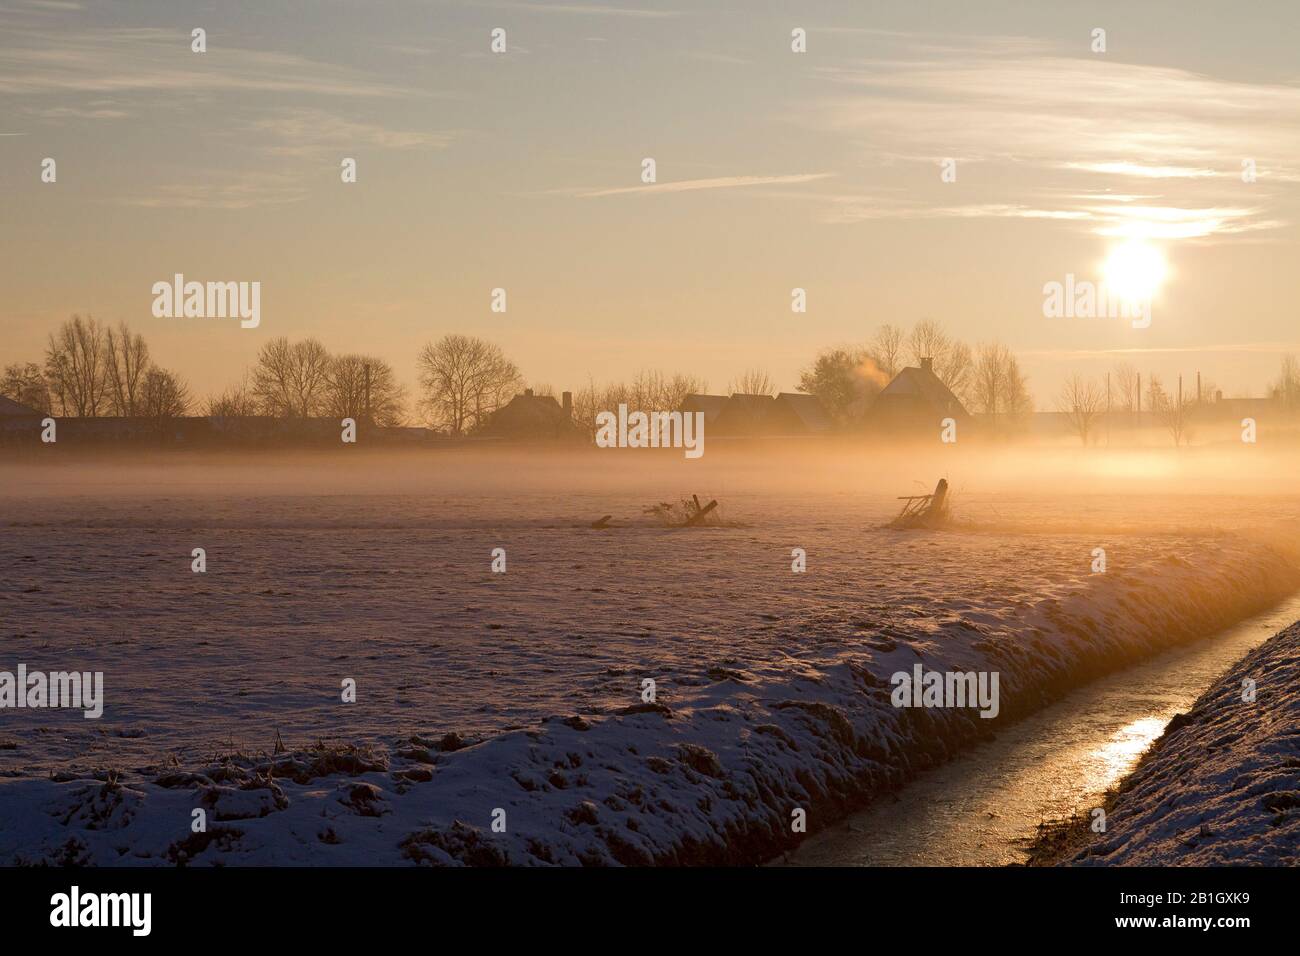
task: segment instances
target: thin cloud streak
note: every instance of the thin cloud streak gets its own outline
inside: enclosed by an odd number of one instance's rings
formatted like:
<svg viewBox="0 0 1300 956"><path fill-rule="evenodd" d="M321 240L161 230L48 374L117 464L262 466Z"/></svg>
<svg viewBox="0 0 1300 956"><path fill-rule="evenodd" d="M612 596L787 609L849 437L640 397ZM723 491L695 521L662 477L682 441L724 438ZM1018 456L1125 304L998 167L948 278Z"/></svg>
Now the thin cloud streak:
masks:
<svg viewBox="0 0 1300 956"><path fill-rule="evenodd" d="M733 176L640 185L640 186L579 190L581 191L561 190L583 198L593 198L632 194L675 193L711 189L721 189L771 185L784 185L809 182L830 177L832 173L811 173L777 176Z"/></svg>
<svg viewBox="0 0 1300 956"><path fill-rule="evenodd" d="M263 148L272 155L296 157L318 157L335 153L342 149L363 146L396 150L426 149L441 150L448 148L459 135L455 130L422 131L393 129L375 124L345 119L324 110L303 108L298 110L283 110L248 123L244 128L249 133L271 141Z"/></svg>
<svg viewBox="0 0 1300 956"><path fill-rule="evenodd" d="M494 2L492 3L475 3L476 7L486 7L532 13L556 15L580 15L614 17L641 19L674 19L683 16L682 11L658 10L639 8L627 8L608 5L564 4L536 4L517 2Z"/></svg>
<svg viewBox="0 0 1300 956"><path fill-rule="evenodd" d="M1219 175L1214 169L1168 166L1151 166L1130 162L1095 162L1093 163L1065 163L1064 168L1111 174L1151 178L1190 178L1213 177Z"/></svg>
<svg viewBox="0 0 1300 956"><path fill-rule="evenodd" d="M295 93L329 96L388 98L437 95L384 83L347 68L329 65L293 54L227 47L218 52L199 54L190 52L190 36L182 31L153 28L132 28L87 32L11 31L7 47L0 50L0 94L28 96L44 94L146 92L165 96L180 92L206 93L225 92Z"/></svg>

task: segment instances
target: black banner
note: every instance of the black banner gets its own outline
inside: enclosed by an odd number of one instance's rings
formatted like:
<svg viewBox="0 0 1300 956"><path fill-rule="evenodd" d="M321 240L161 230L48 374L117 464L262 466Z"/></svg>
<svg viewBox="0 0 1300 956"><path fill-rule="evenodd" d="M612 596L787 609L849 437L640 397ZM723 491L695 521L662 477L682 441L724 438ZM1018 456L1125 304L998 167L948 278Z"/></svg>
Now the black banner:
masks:
<svg viewBox="0 0 1300 956"><path fill-rule="evenodd" d="M1194 933L1231 945L1244 932L1282 933L1294 925L1295 873L1285 869L841 869L625 870L234 869L174 870L36 868L0 871L1 907L8 932L21 938L33 933L108 939L174 941L258 935L270 941L375 943L413 931L461 929L494 941L511 934L583 940L588 929L600 928L599 939L668 943L675 939L764 937L780 927L822 933L847 932L864 941L1012 941L1023 933L1053 932L1053 940L1127 936L1177 940Z"/></svg>

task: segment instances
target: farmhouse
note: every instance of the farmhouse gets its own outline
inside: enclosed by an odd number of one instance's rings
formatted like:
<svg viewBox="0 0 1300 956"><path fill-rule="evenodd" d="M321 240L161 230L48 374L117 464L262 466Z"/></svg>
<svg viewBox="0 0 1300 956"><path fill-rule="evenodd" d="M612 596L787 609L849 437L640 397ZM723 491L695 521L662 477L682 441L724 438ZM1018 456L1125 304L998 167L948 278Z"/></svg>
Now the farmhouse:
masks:
<svg viewBox="0 0 1300 956"><path fill-rule="evenodd" d="M0 395L0 440L9 441L21 441L29 437L34 440L38 437L43 416L39 411Z"/></svg>
<svg viewBox="0 0 1300 956"><path fill-rule="evenodd" d="M932 358L922 358L920 367L904 367L878 395L868 415L868 423L876 428L920 434L937 434L944 418L952 418L960 425L970 421L971 417L957 397L934 372Z"/></svg>
<svg viewBox="0 0 1300 956"><path fill-rule="evenodd" d="M814 395L799 393L779 393L775 400L777 409L776 420L785 433L794 435L803 434L824 434L831 429L831 420L820 400Z"/></svg>
<svg viewBox="0 0 1300 956"><path fill-rule="evenodd" d="M688 394L681 407L682 412L703 412L706 434L723 437L790 437L824 433L830 430L830 418L816 396L796 393L782 393L774 398L770 395L737 393L730 396Z"/></svg>
<svg viewBox="0 0 1300 956"><path fill-rule="evenodd" d="M572 392L562 392L562 404L552 396L538 396L530 387L492 414L481 433L485 437L508 439L556 439L576 437L579 432L573 420L572 403Z"/></svg>
<svg viewBox="0 0 1300 956"><path fill-rule="evenodd" d="M698 394L687 394L680 409L684 413L690 413L703 412L706 429L711 428L728 401L728 396Z"/></svg>

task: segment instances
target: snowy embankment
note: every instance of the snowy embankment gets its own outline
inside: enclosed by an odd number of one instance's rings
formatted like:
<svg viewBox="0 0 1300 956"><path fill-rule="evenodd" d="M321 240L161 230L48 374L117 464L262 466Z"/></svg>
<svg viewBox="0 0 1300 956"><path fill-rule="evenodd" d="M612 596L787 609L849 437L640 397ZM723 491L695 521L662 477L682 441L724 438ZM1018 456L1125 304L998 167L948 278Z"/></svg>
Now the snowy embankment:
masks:
<svg viewBox="0 0 1300 956"><path fill-rule="evenodd" d="M1141 763L1106 803L1106 833L1093 835L1085 824L1074 827L1074 836L1085 844L1064 863L1068 865L1256 865L1289 866L1300 863L1300 626L1297 622L1245 656L1196 701L1189 713L1177 715ZM1254 699L1248 701L1250 685L1253 681Z"/></svg>
<svg viewBox="0 0 1300 956"><path fill-rule="evenodd" d="M481 739L416 734L382 745L331 745L280 755L230 754L199 765L13 778L0 782L0 862L13 863L69 862L105 865L230 864L603 864L758 863L793 845L792 818L802 808L813 831L995 730L999 723L1033 711L1087 678L1227 625L1277 601L1300 585L1295 565L1273 549L1225 537L1088 579L1068 592L1044 598L1009 618L973 612L941 623L918 617L915 624L862 625L859 639L810 660L788 656L774 669L722 656L676 678L680 691L666 702L564 715ZM897 709L890 703L890 675L919 663L928 671L999 672L1000 716L982 720L975 709ZM627 672L628 699L636 701L642 675ZM207 832L191 831L198 809L206 812Z"/></svg>

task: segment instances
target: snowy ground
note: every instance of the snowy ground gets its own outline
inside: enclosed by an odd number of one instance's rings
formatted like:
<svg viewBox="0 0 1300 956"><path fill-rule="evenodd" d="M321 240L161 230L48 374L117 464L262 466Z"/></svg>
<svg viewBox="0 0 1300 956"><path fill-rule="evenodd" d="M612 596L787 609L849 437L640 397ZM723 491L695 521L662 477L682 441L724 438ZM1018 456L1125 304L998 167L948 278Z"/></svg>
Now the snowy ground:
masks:
<svg viewBox="0 0 1300 956"><path fill-rule="evenodd" d="M1292 625L1249 654L1211 687L1187 714L1175 718L1134 773L1125 780L1106 808L1106 833L1090 836L1084 848L1066 862L1073 865L1250 865L1293 866L1300 862L1300 624ZM1255 683L1255 700L1243 700L1244 681Z"/></svg>
<svg viewBox="0 0 1300 956"><path fill-rule="evenodd" d="M764 860L791 843L791 810L806 809L812 830L1091 675L1225 625L1276 600L1300 584L1294 562L1253 534L1228 534L1209 525L1261 530L1276 524L1278 501L1187 498L1171 509L1166 496L1040 500L1024 495L964 493L957 504L971 525L961 532L901 533L878 529L897 503L882 491L760 489L744 474L712 475L711 483L608 481L559 490L506 491L496 473L475 483L428 479L417 491L294 481L269 488L207 478L145 489L102 481L13 486L1 498L0 670L104 670L106 703L101 721L62 711L0 710L0 861L123 863L672 862ZM928 669L995 670L1001 674L1001 717L982 721L971 711L893 709L888 675L920 662ZM694 490L722 498L726 526L688 531L661 528L640 508ZM608 512L623 527L598 533L584 525ZM791 574L791 548L807 549L808 573ZM1093 548L1107 548L1108 573L1090 574ZM191 834L193 809L209 811L209 833ZM190 572L192 548L207 549L208 573ZM507 573L489 571L494 547L507 549ZM641 705L643 679L657 681L657 705ZM340 702L342 679L357 680L357 703ZM491 830L495 810L505 810L505 833ZM273 755L278 734L290 752Z"/></svg>

